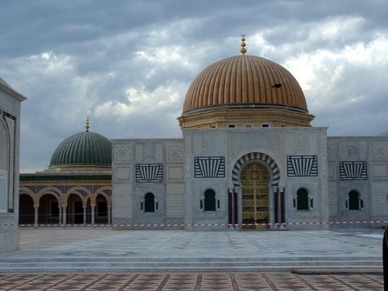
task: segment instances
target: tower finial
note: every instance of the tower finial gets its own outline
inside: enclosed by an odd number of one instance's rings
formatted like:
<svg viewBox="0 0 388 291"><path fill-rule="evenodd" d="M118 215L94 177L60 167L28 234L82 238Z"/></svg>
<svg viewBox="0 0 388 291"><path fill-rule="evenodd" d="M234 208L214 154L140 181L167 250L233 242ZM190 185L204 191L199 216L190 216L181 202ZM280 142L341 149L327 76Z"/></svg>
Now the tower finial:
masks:
<svg viewBox="0 0 388 291"><path fill-rule="evenodd" d="M89 132L90 125L89 118L90 117L87 117L86 126L86 132Z"/></svg>
<svg viewBox="0 0 388 291"><path fill-rule="evenodd" d="M241 39L242 43L241 41L241 47L240 52L244 55L247 51L248 50L244 47L246 46L245 41L245 35L243 32L241 35L242 38Z"/></svg>

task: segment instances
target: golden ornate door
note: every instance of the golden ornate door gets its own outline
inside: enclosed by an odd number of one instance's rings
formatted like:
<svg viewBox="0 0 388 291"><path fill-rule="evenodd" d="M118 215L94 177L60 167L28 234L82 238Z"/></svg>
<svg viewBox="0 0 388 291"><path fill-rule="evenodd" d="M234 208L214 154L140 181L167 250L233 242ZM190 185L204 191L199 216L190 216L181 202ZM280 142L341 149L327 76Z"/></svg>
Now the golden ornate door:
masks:
<svg viewBox="0 0 388 291"><path fill-rule="evenodd" d="M241 178L242 192L242 224L251 224L255 223L255 225L247 225L243 226L243 229L268 229L269 215L269 185L270 179L269 172L265 165L258 162L248 163L242 170L240 178Z"/></svg>

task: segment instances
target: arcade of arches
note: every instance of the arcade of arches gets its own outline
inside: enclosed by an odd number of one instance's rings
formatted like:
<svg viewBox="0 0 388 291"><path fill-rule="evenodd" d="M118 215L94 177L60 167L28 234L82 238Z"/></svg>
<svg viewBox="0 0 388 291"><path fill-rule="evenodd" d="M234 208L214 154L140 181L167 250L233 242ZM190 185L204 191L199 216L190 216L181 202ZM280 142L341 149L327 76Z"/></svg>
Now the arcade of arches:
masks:
<svg viewBox="0 0 388 291"><path fill-rule="evenodd" d="M48 168L41 172L20 174L19 207L19 224L25 224L102 224L111 223L112 193L111 158L112 149L110 140L100 134L90 131L90 123L88 117L85 125L86 131L74 134L62 141L55 150L51 158Z"/></svg>
<svg viewBox="0 0 388 291"><path fill-rule="evenodd" d="M23 178L20 186L19 223L22 224L111 224L111 205L112 205L110 180L105 183L101 183L105 181L93 181L89 184L61 184L41 185L37 186L37 183L31 184Z"/></svg>

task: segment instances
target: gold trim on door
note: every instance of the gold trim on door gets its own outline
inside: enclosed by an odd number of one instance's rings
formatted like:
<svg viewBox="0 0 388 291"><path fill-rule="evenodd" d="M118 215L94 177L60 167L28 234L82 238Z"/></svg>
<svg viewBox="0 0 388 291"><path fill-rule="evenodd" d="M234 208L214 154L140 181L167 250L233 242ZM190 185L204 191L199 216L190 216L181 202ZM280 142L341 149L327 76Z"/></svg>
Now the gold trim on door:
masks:
<svg viewBox="0 0 388 291"><path fill-rule="evenodd" d="M253 162L246 165L242 170L240 175L242 188L242 217L243 229L268 229L269 215L269 188L270 176L267 167L261 163L257 162ZM243 225L245 224L254 224L252 225Z"/></svg>

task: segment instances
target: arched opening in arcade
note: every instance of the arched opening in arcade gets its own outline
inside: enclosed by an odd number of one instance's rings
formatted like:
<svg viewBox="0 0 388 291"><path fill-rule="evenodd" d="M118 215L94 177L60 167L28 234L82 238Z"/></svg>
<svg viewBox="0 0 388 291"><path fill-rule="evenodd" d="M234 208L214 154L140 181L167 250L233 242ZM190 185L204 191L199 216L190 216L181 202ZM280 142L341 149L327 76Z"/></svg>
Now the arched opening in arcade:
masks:
<svg viewBox="0 0 388 291"><path fill-rule="evenodd" d="M84 219L83 202L81 198L81 197L76 194L70 194L68 198L67 205L67 212L66 210L67 215L66 222L69 224L82 224L84 223Z"/></svg>
<svg viewBox="0 0 388 291"><path fill-rule="evenodd" d="M32 224L34 223L35 215L34 204L33 200L31 196L27 194L20 194L19 201L19 224Z"/></svg>
<svg viewBox="0 0 388 291"><path fill-rule="evenodd" d="M55 224L59 223L59 215L58 200L54 195L47 193L49 194L45 194L40 198L39 202L38 215L38 224Z"/></svg>
<svg viewBox="0 0 388 291"><path fill-rule="evenodd" d="M110 219L109 221L108 215L110 215L109 211L108 210L108 203L106 197L103 196L105 195L99 194L98 194L96 198L96 206L95 217L95 223L102 224L103 224L109 223Z"/></svg>

